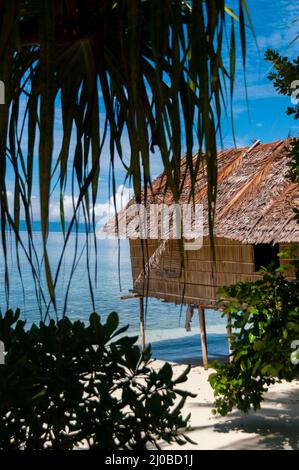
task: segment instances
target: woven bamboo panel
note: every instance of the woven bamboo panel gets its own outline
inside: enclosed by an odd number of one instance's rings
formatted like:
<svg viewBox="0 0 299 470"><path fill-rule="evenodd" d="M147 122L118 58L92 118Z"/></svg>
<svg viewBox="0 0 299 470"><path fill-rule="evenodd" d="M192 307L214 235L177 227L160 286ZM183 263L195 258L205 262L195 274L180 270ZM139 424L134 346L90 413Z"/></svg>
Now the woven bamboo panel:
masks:
<svg viewBox="0 0 299 470"><path fill-rule="evenodd" d="M248 262L216 261L215 266L215 272L220 273L226 273L247 274L254 274L254 266L253 262ZM189 260L186 264L186 271L193 271L198 272L211 273L212 271L212 266L210 261L205 261Z"/></svg>
<svg viewBox="0 0 299 470"><path fill-rule="evenodd" d="M180 254L177 248L177 240L172 240L164 254L158 267L150 271L149 277L144 278L143 289L150 292L152 296L180 304L179 298L193 299L192 303L202 303L203 301L213 303L217 297L217 289L222 286L234 284L240 281L255 281L261 278L254 272L253 253L252 245L243 245L237 242L233 245L228 243L219 245L223 240L216 239L216 256L221 258L216 261L214 274L212 278L212 263L207 259L199 259L211 255L210 246L206 245L200 250L186 252L185 267L180 276L179 268L180 264ZM131 242L134 250L139 256L132 256L132 272L134 281L139 275L147 260L147 256L142 257L142 251L139 240ZM157 240L149 246L150 254L159 246ZM281 258L281 265L289 263L289 259ZM291 270L286 276L291 277L295 274ZM288 244L282 244L279 248L284 249ZM224 257L231 257L227 262Z"/></svg>
<svg viewBox="0 0 299 470"><path fill-rule="evenodd" d="M213 285L220 286L234 284L240 281L255 281L261 278L258 274L250 274L228 273L215 273L213 277L203 272L198 272L190 271L185 273L185 278L187 283L194 284ZM183 276L181 276L181 280L183 280Z"/></svg>
<svg viewBox="0 0 299 470"><path fill-rule="evenodd" d="M215 244L218 246L227 246L236 245L236 246L240 245L240 242L236 240L231 239L222 237L215 237ZM203 237L203 246L210 246L210 238L208 237Z"/></svg>
<svg viewBox="0 0 299 470"><path fill-rule="evenodd" d="M247 263L225 262L216 262L215 268L215 272L220 274L221 273L234 274L238 275L239 274L254 274L254 267L253 263ZM200 261L192 260L185 263L185 270L187 274L192 272L199 273L203 273L204 277L212 273L211 264L209 261ZM144 263L142 258L132 258L133 276L138 275L143 268ZM154 275L154 273L151 274Z"/></svg>
<svg viewBox="0 0 299 470"><path fill-rule="evenodd" d="M216 260L227 261L231 261L252 262L252 247L249 245L240 245L234 245L220 246L216 245L215 250L215 256ZM212 249L208 246L204 246L199 250L186 252L186 259L190 260L197 259L195 260L207 261L212 260Z"/></svg>
<svg viewBox="0 0 299 470"><path fill-rule="evenodd" d="M149 242L144 240L142 245L141 240L130 240L130 253L131 257L143 257L147 258L151 256L151 255L159 245L158 241Z"/></svg>
<svg viewBox="0 0 299 470"><path fill-rule="evenodd" d="M151 253L157 248L160 242L159 240L151 240L151 239L140 241L142 240L130 240L131 254L134 256L141 256L142 250L142 246ZM215 237L215 247L244 247L246 252L246 246L247 248L251 245L243 245L239 242L234 240L227 239L220 237ZM178 240L169 240L167 246L166 252L165 253L169 254L180 251L179 244ZM203 240L202 248L206 249L210 254L210 241L209 237L204 237Z"/></svg>
<svg viewBox="0 0 299 470"><path fill-rule="evenodd" d="M180 295L170 294L157 291L148 291L148 296L151 297L156 298L165 302L173 303L178 305L182 305L192 304L200 306L212 308L214 306L216 306L216 302L209 299L202 298L189 296L185 294L183 297ZM140 294L144 294L143 290L137 289L133 291Z"/></svg>
<svg viewBox="0 0 299 470"><path fill-rule="evenodd" d="M193 280L191 276L185 276L185 283L182 277L180 280L176 279L162 279L156 278L152 275L144 281L143 287L152 291L158 290L166 294L169 293L181 294L184 290L184 286L190 286L187 288L192 289L192 294L202 288L204 290L209 287L218 289L220 287L234 284L240 281L245 282L254 282L262 278L257 274L252 275L215 275L213 279L212 276L207 276L200 281L195 278ZM210 299L213 300L214 296ZM211 292L208 288L209 293Z"/></svg>

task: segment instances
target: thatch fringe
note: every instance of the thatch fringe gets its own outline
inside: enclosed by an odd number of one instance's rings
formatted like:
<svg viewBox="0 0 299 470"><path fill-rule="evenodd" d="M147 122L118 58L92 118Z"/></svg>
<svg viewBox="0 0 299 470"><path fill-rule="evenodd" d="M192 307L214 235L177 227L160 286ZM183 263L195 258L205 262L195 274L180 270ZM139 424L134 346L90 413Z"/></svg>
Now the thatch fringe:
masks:
<svg viewBox="0 0 299 470"><path fill-rule="evenodd" d="M287 153L287 149L292 139L291 138L271 143L257 145L253 148L232 149L220 152L218 159L218 178L217 201L214 232L215 236L246 243L287 243L299 241L299 226L294 219L293 208L299 208L299 188L288 179L289 167L289 157ZM166 178L163 173L153 183L147 194L147 204L156 203L173 204L172 192L166 189ZM195 202L203 205L204 213L204 236L209 235L208 218L208 206L206 172L204 165L198 176L196 187ZM181 171L182 179L185 174L183 191L179 203L190 203L191 176L185 172L185 161L183 158ZM115 224L111 220L104 229L108 234L115 232ZM138 226L138 221L136 217L136 226ZM197 157L194 157L195 165ZM118 216L122 218L122 212Z"/></svg>

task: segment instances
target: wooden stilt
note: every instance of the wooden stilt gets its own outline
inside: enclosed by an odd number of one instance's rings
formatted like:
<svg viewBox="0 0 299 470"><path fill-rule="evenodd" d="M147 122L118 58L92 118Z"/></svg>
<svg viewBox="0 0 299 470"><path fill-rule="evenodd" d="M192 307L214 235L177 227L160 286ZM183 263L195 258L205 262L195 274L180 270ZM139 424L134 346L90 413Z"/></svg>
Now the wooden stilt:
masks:
<svg viewBox="0 0 299 470"><path fill-rule="evenodd" d="M229 311L227 314L227 326L228 344L228 348L229 352L228 361L230 362L232 361L231 340L232 333L231 318L231 314Z"/></svg>
<svg viewBox="0 0 299 470"><path fill-rule="evenodd" d="M206 333L205 314L205 310L202 306L198 308L199 314L200 331L201 339L202 353L203 365L205 370L208 369L208 357L207 344Z"/></svg>
<svg viewBox="0 0 299 470"><path fill-rule="evenodd" d="M144 312L144 307L143 296L139 294L128 294L121 296L122 301L123 300L127 300L139 298L140 306L140 331L141 343L141 347L142 351L145 351L145 331Z"/></svg>
<svg viewBox="0 0 299 470"><path fill-rule="evenodd" d="M145 332L144 313L144 306L143 297L141 296L139 300L140 300L140 326L141 344L141 348L144 353L145 350Z"/></svg>
<svg viewBox="0 0 299 470"><path fill-rule="evenodd" d="M5 347L3 342L1 340L0 343L0 365L4 365L5 363Z"/></svg>

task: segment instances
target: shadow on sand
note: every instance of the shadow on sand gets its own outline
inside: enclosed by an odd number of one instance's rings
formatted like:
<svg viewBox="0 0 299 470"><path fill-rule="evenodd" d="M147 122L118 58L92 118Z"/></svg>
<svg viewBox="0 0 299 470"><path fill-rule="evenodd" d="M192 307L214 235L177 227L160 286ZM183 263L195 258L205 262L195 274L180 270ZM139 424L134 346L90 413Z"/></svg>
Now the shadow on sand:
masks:
<svg viewBox="0 0 299 470"><path fill-rule="evenodd" d="M220 449L240 449L247 450L262 449L279 450L286 449L299 450L299 386L298 388L283 392L268 392L264 403L261 410L255 412L251 412L248 416L244 416L237 412L231 413L227 418L225 422L215 424L214 431L221 433L227 433L231 431L239 431L256 435L242 439Z"/></svg>
<svg viewBox="0 0 299 470"><path fill-rule="evenodd" d="M151 343L153 352L153 357L156 359L173 362L179 364L190 364L193 366L197 366L202 365L202 354L200 340L200 336L197 334L193 334L186 337L163 340ZM217 359L222 362L227 360L228 351L227 342L227 336L223 334L208 334L207 338L208 348L208 358L210 363Z"/></svg>

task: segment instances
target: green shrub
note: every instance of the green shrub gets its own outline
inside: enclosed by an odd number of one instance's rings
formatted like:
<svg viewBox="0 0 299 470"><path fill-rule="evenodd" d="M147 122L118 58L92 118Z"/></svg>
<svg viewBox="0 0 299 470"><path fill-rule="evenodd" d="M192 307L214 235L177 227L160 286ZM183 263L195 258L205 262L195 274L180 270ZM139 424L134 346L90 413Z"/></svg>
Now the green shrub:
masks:
<svg viewBox="0 0 299 470"><path fill-rule="evenodd" d="M175 387L186 380L189 369L174 381L171 366L166 363L158 372L150 367L151 352L149 347L143 355L135 344L138 337L121 336L128 327L118 329L118 316L113 311L103 325L95 312L90 317L88 327L79 321L71 322L67 317L57 322L41 323L26 330L24 321L19 320L20 312L8 311L4 316L0 315L0 341L4 342L6 352L5 365L0 365L0 449L72 449L81 444L96 449L144 449L148 443L156 444L160 439L169 443L175 441L183 445L188 439L179 429L186 427L189 417L182 419L181 410L189 393Z"/></svg>
<svg viewBox="0 0 299 470"><path fill-rule="evenodd" d="M263 395L269 385L283 379L291 381L299 374L299 365L294 364L290 357L294 355L292 343L299 340L299 285L298 278L294 280L288 280L284 275L282 268L275 269L271 268L262 271L263 276L261 280L254 282L241 282L233 286L222 288L222 295L230 300L224 312L231 312L232 325L236 330L231 339L232 361L227 364L215 363L216 372L210 375L209 380L216 396L215 410L224 416L235 407L246 413L252 408L258 409L263 399Z"/></svg>

